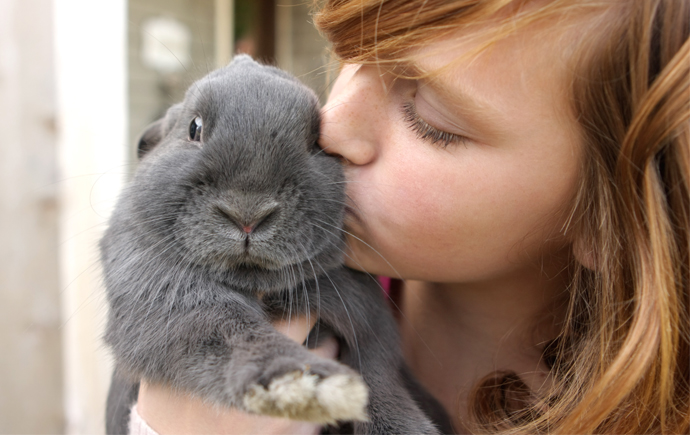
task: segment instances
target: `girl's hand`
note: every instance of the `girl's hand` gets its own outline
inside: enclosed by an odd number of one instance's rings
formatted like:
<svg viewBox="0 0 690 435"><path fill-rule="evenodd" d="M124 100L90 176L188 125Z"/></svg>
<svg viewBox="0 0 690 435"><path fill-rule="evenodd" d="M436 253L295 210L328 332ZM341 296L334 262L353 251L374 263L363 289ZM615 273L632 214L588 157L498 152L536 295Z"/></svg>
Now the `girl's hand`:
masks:
<svg viewBox="0 0 690 435"><path fill-rule="evenodd" d="M320 425L277 418L253 415L235 409L214 407L197 397L173 390L166 386L150 384L142 381L139 392L137 408L139 414L151 428L161 435L180 434L296 434L319 434ZM293 318L290 322L284 321L274 325L279 332L300 343L304 342L313 324L308 323L306 318ZM338 344L334 338L313 351L320 356L335 359L338 353Z"/></svg>

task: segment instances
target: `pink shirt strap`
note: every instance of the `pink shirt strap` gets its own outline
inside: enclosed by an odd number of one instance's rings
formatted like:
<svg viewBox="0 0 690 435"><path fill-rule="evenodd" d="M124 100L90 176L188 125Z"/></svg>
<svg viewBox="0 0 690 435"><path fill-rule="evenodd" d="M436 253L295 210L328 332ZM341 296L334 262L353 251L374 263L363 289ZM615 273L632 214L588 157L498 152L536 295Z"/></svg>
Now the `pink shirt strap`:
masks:
<svg viewBox="0 0 690 435"><path fill-rule="evenodd" d="M379 276L377 277L379 282L383 288L384 292L387 297L390 293L391 287L391 281L392 281L390 277L383 276Z"/></svg>

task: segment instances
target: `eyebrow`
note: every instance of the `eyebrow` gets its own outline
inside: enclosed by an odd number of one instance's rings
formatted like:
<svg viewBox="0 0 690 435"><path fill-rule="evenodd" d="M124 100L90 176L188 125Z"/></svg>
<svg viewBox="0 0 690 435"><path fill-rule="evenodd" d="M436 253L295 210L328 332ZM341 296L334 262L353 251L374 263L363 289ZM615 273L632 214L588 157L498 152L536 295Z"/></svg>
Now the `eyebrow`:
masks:
<svg viewBox="0 0 690 435"><path fill-rule="evenodd" d="M491 104L480 98L459 83L452 85L447 84L436 75L429 73L415 62L400 63L400 69L405 73L401 76L418 77L421 86L431 88L433 95L444 107L472 121L472 125L477 125L483 134L500 135L505 131L501 127L505 117Z"/></svg>
<svg viewBox="0 0 690 435"><path fill-rule="evenodd" d="M475 112L497 113L496 109L491 105L462 87L450 86L442 81L438 76L421 67L418 62L412 61L400 63L397 69L401 69L403 73L401 76L408 76L422 81L423 85L430 87L444 97L443 99L453 103L460 103L453 105L458 105L460 110L466 110L465 107L469 107ZM442 67L441 70L446 67Z"/></svg>
<svg viewBox="0 0 690 435"><path fill-rule="evenodd" d="M422 82L421 86L431 88L442 101L450 103L453 109L457 110L464 114L472 116L481 116L495 118L498 113L497 109L478 98L471 93L462 88L449 86L436 78L431 80Z"/></svg>

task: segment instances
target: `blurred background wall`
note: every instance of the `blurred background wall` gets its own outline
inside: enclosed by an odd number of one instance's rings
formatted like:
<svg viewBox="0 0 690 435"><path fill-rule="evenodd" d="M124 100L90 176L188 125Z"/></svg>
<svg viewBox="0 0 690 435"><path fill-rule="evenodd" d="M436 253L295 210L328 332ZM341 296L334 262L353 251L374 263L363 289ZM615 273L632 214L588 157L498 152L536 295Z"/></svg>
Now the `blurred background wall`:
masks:
<svg viewBox="0 0 690 435"><path fill-rule="evenodd" d="M0 270L0 433L18 432L35 433L60 431L64 423L62 407L62 355L59 306L58 229L59 188L57 184L56 121L52 6L52 0L1 0L0 5L0 144L2 151L0 162L0 236L3 245Z"/></svg>
<svg viewBox="0 0 690 435"><path fill-rule="evenodd" d="M245 52L295 73L324 99L329 80L326 44L310 23L311 0L0 0L0 232L3 250L0 265L0 434L27 434L50 433L93 434L104 433L103 414L112 361L101 340L106 312L99 272L97 244L118 193L135 168L134 143L143 128L163 114L168 106L180 100L190 83L216 67L227 63L235 52Z"/></svg>

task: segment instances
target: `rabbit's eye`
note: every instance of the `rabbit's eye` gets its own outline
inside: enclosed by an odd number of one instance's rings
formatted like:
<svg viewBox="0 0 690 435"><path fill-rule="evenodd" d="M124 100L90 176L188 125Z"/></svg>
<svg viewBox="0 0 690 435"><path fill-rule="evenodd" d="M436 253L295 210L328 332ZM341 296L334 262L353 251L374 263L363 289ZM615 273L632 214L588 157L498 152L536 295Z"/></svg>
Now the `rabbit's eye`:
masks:
<svg viewBox="0 0 690 435"><path fill-rule="evenodd" d="M201 142L201 139L203 122L201 117L197 116L191 121L189 128L189 140Z"/></svg>

